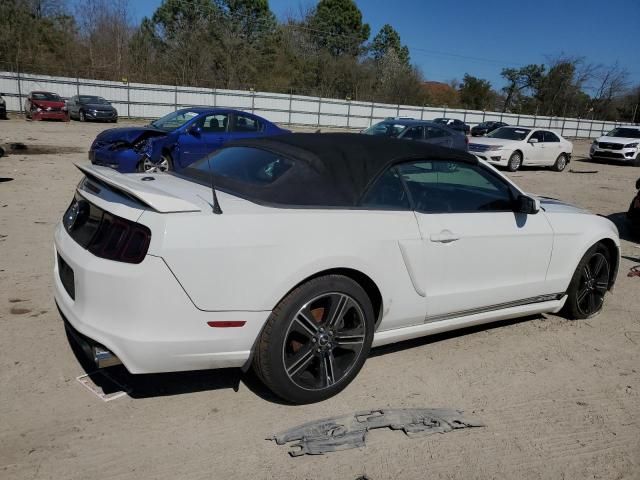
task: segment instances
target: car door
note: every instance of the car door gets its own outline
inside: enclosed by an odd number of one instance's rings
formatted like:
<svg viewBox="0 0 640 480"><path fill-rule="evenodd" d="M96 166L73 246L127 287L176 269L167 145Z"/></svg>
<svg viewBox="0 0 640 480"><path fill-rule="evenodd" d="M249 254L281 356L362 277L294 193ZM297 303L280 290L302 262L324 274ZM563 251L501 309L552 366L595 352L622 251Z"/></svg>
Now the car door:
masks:
<svg viewBox="0 0 640 480"><path fill-rule="evenodd" d="M540 130L535 130L529 136L525 145L523 146L524 150L524 160L529 165L535 165L544 164L545 160L545 156L544 151L545 147L544 140L544 133ZM533 138L534 142L531 141Z"/></svg>
<svg viewBox="0 0 640 480"><path fill-rule="evenodd" d="M554 133L550 131L543 131L544 141L544 163L547 165L553 165L558 157L562 152L562 144L559 137Z"/></svg>
<svg viewBox="0 0 640 480"><path fill-rule="evenodd" d="M183 168L221 147L228 138L229 124L229 113L221 113L203 114L185 129L184 133L180 134L178 140L180 155L179 164Z"/></svg>
<svg viewBox="0 0 640 480"><path fill-rule="evenodd" d="M515 213L514 207L517 191L504 179L488 167L461 162L418 161L402 164L397 167L408 189L422 236L424 282L427 300L426 320L433 321L485 311L496 310L511 305L533 302L539 296L554 293L547 291L545 278L551 255L553 240L552 230L543 213L531 214Z"/></svg>
<svg viewBox="0 0 640 480"><path fill-rule="evenodd" d="M424 141L428 143L447 147L452 148L452 134L444 129L436 126L429 125L424 127Z"/></svg>

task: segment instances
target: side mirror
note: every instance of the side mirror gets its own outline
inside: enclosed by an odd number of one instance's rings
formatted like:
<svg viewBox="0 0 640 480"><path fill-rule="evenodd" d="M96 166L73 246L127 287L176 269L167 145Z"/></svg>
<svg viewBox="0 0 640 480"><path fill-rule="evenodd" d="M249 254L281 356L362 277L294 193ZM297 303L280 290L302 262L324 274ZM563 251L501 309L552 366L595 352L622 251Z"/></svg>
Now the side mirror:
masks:
<svg viewBox="0 0 640 480"><path fill-rule="evenodd" d="M533 198L525 195L519 195L515 203L515 212L519 213L528 214L537 214L540 210L540 205L539 200Z"/></svg>
<svg viewBox="0 0 640 480"><path fill-rule="evenodd" d="M533 144L538 143L538 139L536 138L530 138L528 141L528 143Z"/></svg>
<svg viewBox="0 0 640 480"><path fill-rule="evenodd" d="M189 129L189 134L190 134L196 137L199 137L202 132L202 128L199 126L194 125L194 126Z"/></svg>

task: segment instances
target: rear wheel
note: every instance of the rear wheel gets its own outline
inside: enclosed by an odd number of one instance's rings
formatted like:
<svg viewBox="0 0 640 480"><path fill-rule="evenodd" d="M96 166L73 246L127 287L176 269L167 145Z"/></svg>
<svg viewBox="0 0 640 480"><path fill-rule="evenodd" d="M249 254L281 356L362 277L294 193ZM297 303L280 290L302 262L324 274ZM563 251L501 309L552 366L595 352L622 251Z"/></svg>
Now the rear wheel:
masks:
<svg viewBox="0 0 640 480"><path fill-rule="evenodd" d="M279 303L270 316L258 341L253 363L254 369L266 386L281 398L294 403L311 403L331 397L346 387L358 373L365 361L372 343L374 323L371 301L360 285L350 278L340 275L329 275L311 280L296 288Z"/></svg>
<svg viewBox="0 0 640 480"><path fill-rule="evenodd" d="M564 312L570 319L585 319L593 317L601 312L604 302L604 298L608 290L609 285L611 265L608 250L600 244L596 244L587 251L576 268L567 292L568 296L564 308Z"/></svg>
<svg viewBox="0 0 640 480"><path fill-rule="evenodd" d="M566 168L567 162L566 154L562 153L557 158L553 166L553 170L559 172L563 171Z"/></svg>
<svg viewBox="0 0 640 480"><path fill-rule="evenodd" d="M521 152L517 151L514 151L510 157L507 165L507 169L512 172L516 171L521 167L522 163L522 156Z"/></svg>

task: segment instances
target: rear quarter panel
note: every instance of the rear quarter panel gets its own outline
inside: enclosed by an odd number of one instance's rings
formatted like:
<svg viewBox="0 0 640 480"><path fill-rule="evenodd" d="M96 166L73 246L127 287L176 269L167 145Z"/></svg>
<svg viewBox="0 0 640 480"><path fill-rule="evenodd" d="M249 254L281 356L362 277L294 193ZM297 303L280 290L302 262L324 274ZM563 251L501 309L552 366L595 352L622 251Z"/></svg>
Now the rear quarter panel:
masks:
<svg viewBox="0 0 640 480"><path fill-rule="evenodd" d="M425 314L425 299L416 293L402 258L398 242L402 240L419 240L420 236L413 212L387 212L383 211L284 209L257 207L250 213L232 212L234 208L225 201L222 215L195 213L164 215L145 212L139 221L150 226L154 233L150 253L163 258L198 309L210 311L249 310L272 310L289 291L309 277L329 269L348 268L364 273L376 283L383 297L383 323L394 324L400 319L412 323L423 323ZM156 231L163 232L159 238Z"/></svg>

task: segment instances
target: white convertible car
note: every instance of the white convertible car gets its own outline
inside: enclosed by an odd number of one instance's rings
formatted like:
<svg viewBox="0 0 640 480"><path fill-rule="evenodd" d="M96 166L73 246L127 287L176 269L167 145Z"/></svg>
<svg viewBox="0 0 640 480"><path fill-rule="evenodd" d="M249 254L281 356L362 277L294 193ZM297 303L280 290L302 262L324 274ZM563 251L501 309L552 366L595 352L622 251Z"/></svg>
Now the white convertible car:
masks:
<svg viewBox="0 0 640 480"><path fill-rule="evenodd" d="M614 284L619 261L619 233L609 220L556 200L529 196L490 166L467 153L416 142L356 134L295 134L234 142L178 173L125 175L99 166L79 166L85 175L55 234L55 297L68 332L101 367L122 362L131 373L143 373L252 366L271 391L294 403L319 401L339 392L356 376L372 347L483 323L563 309L568 318L588 318L601 311L606 293Z"/></svg>
<svg viewBox="0 0 640 480"><path fill-rule="evenodd" d="M550 130L534 128L506 126L493 131L484 137L474 138L468 147L469 152L494 165L505 167L512 172L518 170L522 165L541 166L550 166L556 171L563 171L571 159L573 144L556 132Z"/></svg>

